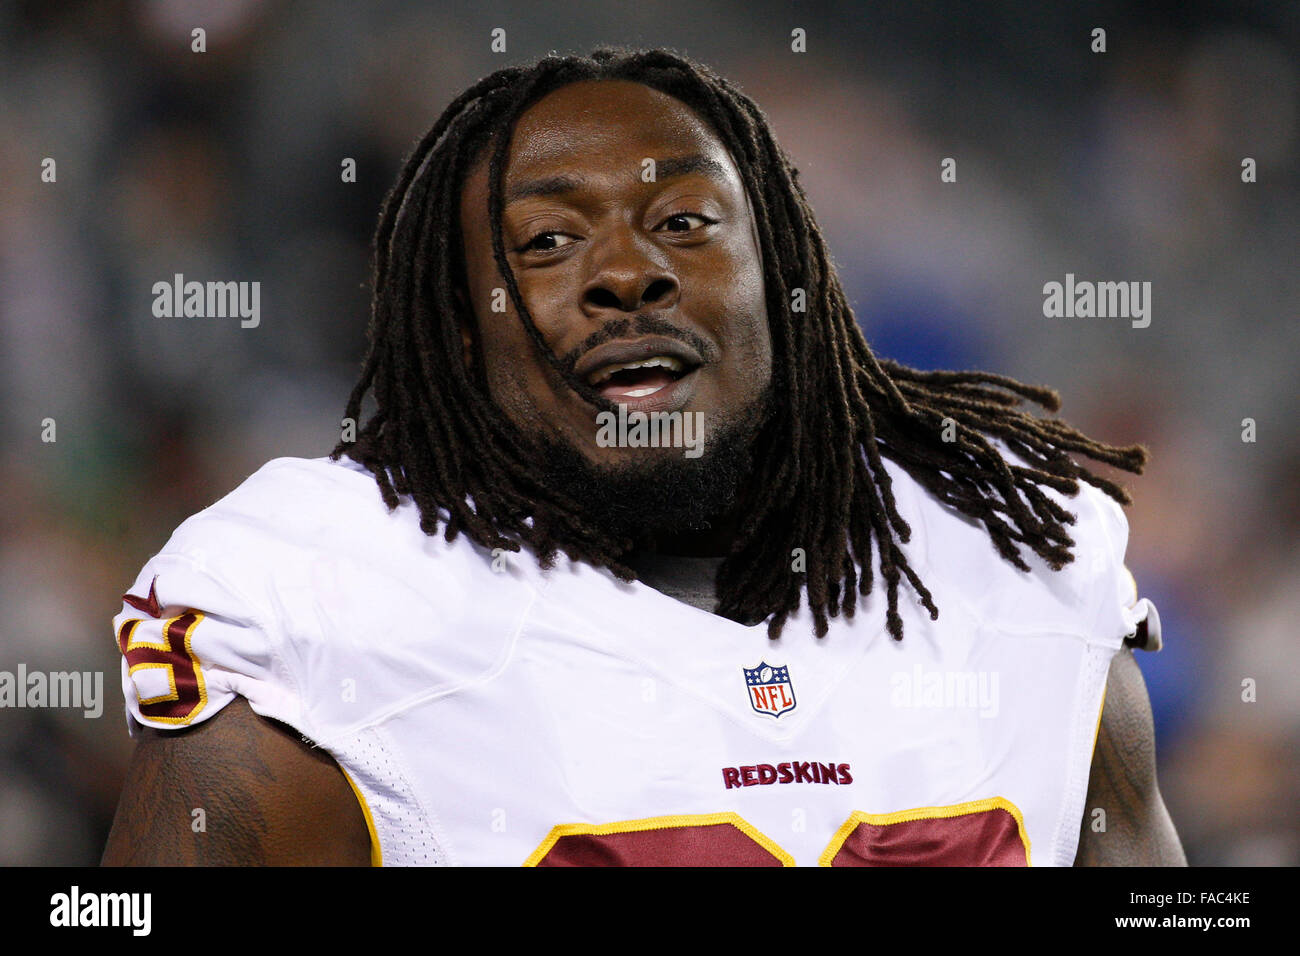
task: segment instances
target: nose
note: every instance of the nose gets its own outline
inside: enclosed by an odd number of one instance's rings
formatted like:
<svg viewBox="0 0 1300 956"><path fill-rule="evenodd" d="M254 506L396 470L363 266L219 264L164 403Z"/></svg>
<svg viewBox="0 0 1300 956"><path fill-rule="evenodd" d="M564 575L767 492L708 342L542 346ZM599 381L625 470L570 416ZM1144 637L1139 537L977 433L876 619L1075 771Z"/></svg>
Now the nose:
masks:
<svg viewBox="0 0 1300 956"><path fill-rule="evenodd" d="M671 308L678 300L680 289L676 276L643 245L644 240L634 235L632 229L619 230L620 235L607 238L600 249L599 257L592 274L582 291L582 309L590 318L599 319L613 311L630 313L649 308L660 309Z"/></svg>

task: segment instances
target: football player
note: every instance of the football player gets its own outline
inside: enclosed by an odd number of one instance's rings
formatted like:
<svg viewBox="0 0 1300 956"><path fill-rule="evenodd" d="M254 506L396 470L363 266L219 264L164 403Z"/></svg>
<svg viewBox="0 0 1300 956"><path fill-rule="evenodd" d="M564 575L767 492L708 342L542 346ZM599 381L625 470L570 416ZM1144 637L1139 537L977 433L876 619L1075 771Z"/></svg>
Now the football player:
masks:
<svg viewBox="0 0 1300 956"><path fill-rule="evenodd" d="M1075 462L1075 454L1140 474L1146 450L1100 445L1061 421L1021 410L1024 399L1056 412L1056 393L990 373L920 371L873 356L858 328L793 168L756 105L719 75L666 51L604 51L495 72L455 99L407 159L378 224L369 356L344 413L344 439L327 459L277 459L181 527L136 578L115 621L129 720L138 741L105 863L1046 865L1184 863L1157 787L1149 703L1129 646L1159 647L1158 620L1124 568L1126 491Z"/></svg>

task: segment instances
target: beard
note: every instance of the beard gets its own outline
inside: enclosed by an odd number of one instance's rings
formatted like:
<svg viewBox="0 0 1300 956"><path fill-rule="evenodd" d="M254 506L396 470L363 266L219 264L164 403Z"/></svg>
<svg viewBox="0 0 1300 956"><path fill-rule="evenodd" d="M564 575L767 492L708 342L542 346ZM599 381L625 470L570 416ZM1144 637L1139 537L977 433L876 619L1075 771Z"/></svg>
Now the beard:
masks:
<svg viewBox="0 0 1300 956"><path fill-rule="evenodd" d="M576 447L555 437L538 441L539 472L546 486L560 492L580 505L583 516L610 538L630 540L640 548L677 535L709 531L738 508L753 472L759 438L769 415L772 392L770 386L756 400L706 435L702 455L688 459L680 448L645 449L645 458L617 465L595 465Z"/></svg>

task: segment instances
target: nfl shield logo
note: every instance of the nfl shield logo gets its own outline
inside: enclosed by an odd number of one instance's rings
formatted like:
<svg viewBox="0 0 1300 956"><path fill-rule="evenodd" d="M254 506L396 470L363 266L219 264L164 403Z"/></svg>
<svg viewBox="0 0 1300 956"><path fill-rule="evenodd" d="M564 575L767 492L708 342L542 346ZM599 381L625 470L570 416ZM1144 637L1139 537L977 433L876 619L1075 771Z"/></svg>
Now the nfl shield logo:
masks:
<svg viewBox="0 0 1300 956"><path fill-rule="evenodd" d="M751 707L757 713L778 717L791 710L797 705L787 666L770 666L765 661L753 668L743 668Z"/></svg>

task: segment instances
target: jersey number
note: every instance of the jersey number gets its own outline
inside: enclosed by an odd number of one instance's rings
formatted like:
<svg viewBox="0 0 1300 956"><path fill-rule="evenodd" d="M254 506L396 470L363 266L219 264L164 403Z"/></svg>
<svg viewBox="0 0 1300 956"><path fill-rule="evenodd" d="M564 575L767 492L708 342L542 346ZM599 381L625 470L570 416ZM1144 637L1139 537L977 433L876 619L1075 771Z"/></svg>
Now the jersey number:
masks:
<svg viewBox="0 0 1300 956"><path fill-rule="evenodd" d="M132 618L123 622L117 634L119 648L127 663L129 673L135 682L141 715L156 721L181 725L190 723L207 703L205 680L191 644L193 632L205 616L197 611L187 610L183 614L169 619L148 621ZM140 682L135 675L154 669L166 678L168 691L145 698L139 694ZM161 680L145 678L162 691ZM145 628L150 632L147 636L140 633Z"/></svg>
<svg viewBox="0 0 1300 956"><path fill-rule="evenodd" d="M1029 866L1030 848L1019 809L1009 801L999 797L943 807L927 807L887 814L853 813L835 834L818 861L821 866ZM600 825L570 824L555 827L524 864L530 866L794 866L794 857L733 811L712 814L668 816Z"/></svg>

